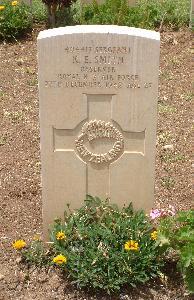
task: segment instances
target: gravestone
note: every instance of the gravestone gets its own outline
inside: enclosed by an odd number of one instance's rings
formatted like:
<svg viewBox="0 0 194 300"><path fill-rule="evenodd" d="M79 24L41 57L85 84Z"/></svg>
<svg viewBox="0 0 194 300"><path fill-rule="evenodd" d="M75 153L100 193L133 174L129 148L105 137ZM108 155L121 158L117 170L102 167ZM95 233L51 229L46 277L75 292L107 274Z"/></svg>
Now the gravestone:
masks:
<svg viewBox="0 0 194 300"><path fill-rule="evenodd" d="M38 37L39 91L40 103L41 156L42 168L42 187L44 232L46 233L49 223L53 222L54 218L62 216L67 203L74 209L78 208L83 204L86 194L105 198L110 197L111 201L121 206L132 201L135 208L148 210L153 207L154 191L154 178L155 150L157 115L157 99L159 60L159 33L142 29L105 25L73 26L42 31Z"/></svg>

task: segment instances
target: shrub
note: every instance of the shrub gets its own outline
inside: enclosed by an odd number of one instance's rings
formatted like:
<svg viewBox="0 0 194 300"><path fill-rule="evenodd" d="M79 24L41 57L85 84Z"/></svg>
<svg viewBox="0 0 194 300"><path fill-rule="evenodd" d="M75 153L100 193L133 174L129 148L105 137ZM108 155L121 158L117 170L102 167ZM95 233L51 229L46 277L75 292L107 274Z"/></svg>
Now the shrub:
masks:
<svg viewBox="0 0 194 300"><path fill-rule="evenodd" d="M92 4L82 7L79 1L73 6L74 12L74 17L76 22L80 24L112 24L153 29L165 25L171 26L177 28L189 23L190 0L139 0L136 7L129 7L126 0L106 0L102 5L98 5L96 1L94 0Z"/></svg>
<svg viewBox="0 0 194 300"><path fill-rule="evenodd" d="M67 259L66 268L71 279L80 287L86 287L105 290L109 293L120 289L125 283L134 286L139 283L143 283L154 277L159 273L161 262L159 259L158 250L155 240L152 227L148 219L142 211L134 212L131 206L124 208L120 211L117 207L109 204L108 201L102 201L98 198L88 196L83 207L76 212L69 215L65 214L64 223L60 220L56 220L50 231L51 242L53 242L53 250L56 255L61 255Z"/></svg>
<svg viewBox="0 0 194 300"><path fill-rule="evenodd" d="M184 280L190 292L194 292L194 210L187 211L182 211L178 212L175 216L169 216L161 218L159 222L158 229L158 237L157 244L162 248L168 250L172 249L175 250L179 257L178 262L178 266L183 275Z"/></svg>
<svg viewBox="0 0 194 300"><path fill-rule="evenodd" d="M47 12L45 4L40 0L32 0L32 12L33 20L36 22L46 22L47 20Z"/></svg>
<svg viewBox="0 0 194 300"><path fill-rule="evenodd" d="M49 248L44 245L39 236L35 236L33 241L29 245L22 239L17 240L12 243L12 247L16 250L21 252L23 259L29 264L34 264L40 267L45 265L49 266L52 265L59 266L78 287L87 287L93 289L104 290L109 293L119 291L123 285L127 284L133 286L144 283L150 279L162 275L161 271L165 261L170 263L170 257L167 252L173 254L172 258L178 259L178 266L183 275L186 284L190 292L194 292L194 210L177 212L173 206L169 205L169 208L151 210L150 215L152 221L150 221L143 211L134 211L131 205L120 210L115 205L111 205L108 200L103 201L96 197L87 196L84 206L74 212L69 211L65 211L64 216L64 220L56 219L50 229L50 237Z"/></svg>
<svg viewBox="0 0 194 300"><path fill-rule="evenodd" d="M188 25L189 23L190 0L161 0L157 1L153 0L140 0L139 2L139 6L142 17L142 26L145 27L143 26L150 28L158 27L163 24L166 25L176 28L179 28L184 25Z"/></svg>
<svg viewBox="0 0 194 300"><path fill-rule="evenodd" d="M71 5L72 1L75 1L73 0L42 0L45 4L47 8L48 14L48 26L51 27L56 27L58 24L57 19L59 13L59 17L61 20L61 13L66 13L66 9L68 9Z"/></svg>
<svg viewBox="0 0 194 300"><path fill-rule="evenodd" d="M24 4L25 3L20 3L17 1L13 1L11 2L4 2L0 4L0 39L15 39L20 36L32 29L32 18L29 6Z"/></svg>

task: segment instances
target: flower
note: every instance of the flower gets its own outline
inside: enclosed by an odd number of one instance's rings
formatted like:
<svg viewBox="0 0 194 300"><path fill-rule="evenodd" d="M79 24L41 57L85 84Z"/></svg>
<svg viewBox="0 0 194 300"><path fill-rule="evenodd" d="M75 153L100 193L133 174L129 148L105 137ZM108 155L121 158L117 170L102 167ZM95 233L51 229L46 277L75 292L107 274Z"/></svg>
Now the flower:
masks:
<svg viewBox="0 0 194 300"><path fill-rule="evenodd" d="M0 5L0 11L5 9L5 6L4 5Z"/></svg>
<svg viewBox="0 0 194 300"><path fill-rule="evenodd" d="M150 212L150 216L153 221L155 219L161 217L175 216L176 212L176 210L174 206L171 205L170 204L168 209L157 209L153 210L153 208Z"/></svg>
<svg viewBox="0 0 194 300"><path fill-rule="evenodd" d="M67 259L64 255L60 254L58 255L57 256L53 258L53 262L56 264L57 264L61 265L66 263L67 261Z"/></svg>
<svg viewBox="0 0 194 300"><path fill-rule="evenodd" d="M156 240L157 238L157 231L153 231L151 234L151 238L152 240Z"/></svg>
<svg viewBox="0 0 194 300"><path fill-rule="evenodd" d="M126 250L130 250L135 251L139 250L139 246L137 241L131 240L129 241L127 241L124 246L125 251Z"/></svg>
<svg viewBox="0 0 194 300"><path fill-rule="evenodd" d="M62 231L58 232L56 234L56 239L58 240L62 240L66 239L65 233Z"/></svg>
<svg viewBox="0 0 194 300"><path fill-rule="evenodd" d="M18 3L18 1L12 1L11 5L14 6L16 6Z"/></svg>
<svg viewBox="0 0 194 300"><path fill-rule="evenodd" d="M17 240L12 243L12 247L17 250L20 250L26 246L26 242L23 240Z"/></svg>
<svg viewBox="0 0 194 300"><path fill-rule="evenodd" d="M160 217L162 215L162 211L158 209L153 210L153 208L150 213L150 216L152 220L153 220Z"/></svg>

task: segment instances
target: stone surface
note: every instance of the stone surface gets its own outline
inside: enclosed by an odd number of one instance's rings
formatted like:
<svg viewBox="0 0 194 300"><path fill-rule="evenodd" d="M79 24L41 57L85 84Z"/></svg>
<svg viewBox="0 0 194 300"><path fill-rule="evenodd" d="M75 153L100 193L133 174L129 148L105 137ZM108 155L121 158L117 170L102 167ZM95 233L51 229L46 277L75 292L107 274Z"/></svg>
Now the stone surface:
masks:
<svg viewBox="0 0 194 300"><path fill-rule="evenodd" d="M163 148L164 150L168 150L173 151L174 150L174 146L172 145L164 145Z"/></svg>
<svg viewBox="0 0 194 300"><path fill-rule="evenodd" d="M159 57L159 34L153 31L140 29L107 25L91 25L60 28L44 31L39 34L38 41L40 116L41 142L43 215L44 230L47 231L48 225L57 216L62 216L68 202L72 209L79 208L83 203L86 194L105 198L110 197L111 201L121 206L132 201L136 209L142 208L148 211L153 207L154 191L154 176L157 109L157 100Z"/></svg>

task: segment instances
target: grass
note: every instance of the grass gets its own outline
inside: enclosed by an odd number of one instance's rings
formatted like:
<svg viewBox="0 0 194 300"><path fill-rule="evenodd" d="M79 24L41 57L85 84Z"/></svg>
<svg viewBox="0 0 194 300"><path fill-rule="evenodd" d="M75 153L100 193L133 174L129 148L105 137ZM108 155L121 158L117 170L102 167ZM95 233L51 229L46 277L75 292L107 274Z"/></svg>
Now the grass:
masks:
<svg viewBox="0 0 194 300"><path fill-rule="evenodd" d="M161 180L161 182L162 186L169 190L174 187L175 183L175 181L172 177L168 176L164 176Z"/></svg>
<svg viewBox="0 0 194 300"><path fill-rule="evenodd" d="M172 135L171 133L166 131L167 132L163 132L158 135L158 141L159 143L165 145L163 144L168 144L170 143L172 139Z"/></svg>
<svg viewBox="0 0 194 300"><path fill-rule="evenodd" d="M26 66L26 70L25 70L27 74L31 74L32 75L36 74L35 70L33 68L27 67Z"/></svg>
<svg viewBox="0 0 194 300"><path fill-rule="evenodd" d="M2 97L3 99L4 95L3 91L0 91L0 97Z"/></svg>
<svg viewBox="0 0 194 300"><path fill-rule="evenodd" d="M5 136L0 136L0 146L5 145L6 141L7 141L7 137Z"/></svg>
<svg viewBox="0 0 194 300"><path fill-rule="evenodd" d="M161 103L158 105L158 107L159 113L166 114L166 113L168 114L172 114L176 112L177 111L175 107L169 105L165 105Z"/></svg>
<svg viewBox="0 0 194 300"><path fill-rule="evenodd" d="M19 121L23 118L23 113L20 109L20 111L11 112L4 110L4 117L6 117L10 119L13 123L15 123Z"/></svg>
<svg viewBox="0 0 194 300"><path fill-rule="evenodd" d="M38 79L37 78L34 78L27 80L27 84L30 86L34 86L38 85Z"/></svg>
<svg viewBox="0 0 194 300"><path fill-rule="evenodd" d="M173 79L173 74L170 74L169 71L164 71L164 72L160 74L161 79L168 80L168 81Z"/></svg>
<svg viewBox="0 0 194 300"><path fill-rule="evenodd" d="M184 99L187 101L192 101L193 97L194 97L194 93L190 92L188 93L184 96Z"/></svg>
<svg viewBox="0 0 194 300"><path fill-rule="evenodd" d="M170 152L161 154L161 156L160 156L162 161L166 163L171 163L180 162L182 161L183 163L186 159L184 155L180 153L168 153Z"/></svg>

